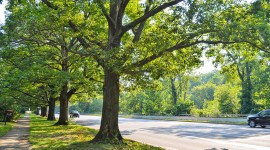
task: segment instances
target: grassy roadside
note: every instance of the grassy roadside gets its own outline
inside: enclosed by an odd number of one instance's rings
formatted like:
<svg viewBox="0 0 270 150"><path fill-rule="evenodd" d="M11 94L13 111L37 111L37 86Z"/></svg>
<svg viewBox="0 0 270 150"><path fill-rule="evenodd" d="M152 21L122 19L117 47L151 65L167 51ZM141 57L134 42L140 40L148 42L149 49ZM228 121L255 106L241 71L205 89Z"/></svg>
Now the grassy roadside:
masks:
<svg viewBox="0 0 270 150"><path fill-rule="evenodd" d="M97 130L92 129L85 127L79 125L73 124L66 126L52 126L56 121L48 121L44 118L35 115L31 115L30 118L31 122L30 123L30 142L32 145L32 149L35 150L83 150L96 149L101 150L105 149L116 150L120 149L125 150L162 150L159 148L147 145L129 140L124 140L124 144L110 145L112 144L93 144L89 142L96 134Z"/></svg>
<svg viewBox="0 0 270 150"><path fill-rule="evenodd" d="M7 122L5 126L5 122L0 122L0 137L5 136L3 135L7 135L5 134L12 129L15 124L14 122Z"/></svg>
<svg viewBox="0 0 270 150"><path fill-rule="evenodd" d="M122 118L142 119L152 120L156 120L173 121L189 122L204 123L222 124L237 125L247 125L247 122L245 117L240 118L235 117L229 118L218 118L204 117L200 117L182 116L152 116L136 115L132 115L120 114L119 117ZM101 114L99 113L91 113L89 114L85 114L83 115L96 116L101 116Z"/></svg>
<svg viewBox="0 0 270 150"><path fill-rule="evenodd" d="M152 116L136 115L128 114L130 115L124 114L120 114L119 117L122 118L127 118L140 119L155 120L174 121L188 122L205 123L221 124L240 125L247 125L247 122L245 117L229 117L219 118L205 117L201 117L183 116ZM85 115L94 116L101 116L101 113L91 113L87 114L83 114Z"/></svg>
<svg viewBox="0 0 270 150"><path fill-rule="evenodd" d="M127 118L140 119L157 120L174 121L190 122L205 123L225 124L238 125L247 125L246 118L217 118L201 117L197 117L173 116L150 116L132 115L120 115L121 118Z"/></svg>

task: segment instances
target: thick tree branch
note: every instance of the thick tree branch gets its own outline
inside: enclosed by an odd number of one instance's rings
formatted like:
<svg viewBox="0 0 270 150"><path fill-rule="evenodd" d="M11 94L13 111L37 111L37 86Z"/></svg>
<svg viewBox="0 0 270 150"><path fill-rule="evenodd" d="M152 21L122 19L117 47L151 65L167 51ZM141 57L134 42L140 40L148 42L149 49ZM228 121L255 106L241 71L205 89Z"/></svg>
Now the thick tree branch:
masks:
<svg viewBox="0 0 270 150"><path fill-rule="evenodd" d="M122 35L129 30L130 30L139 24L145 21L149 18L160 12L165 9L169 7L177 4L182 1L184 0L173 0L173 1L166 3L165 3L162 5L152 10L151 10L146 14L145 14L139 18L128 24L124 26L123 25L122 32L119 34Z"/></svg>
<svg viewBox="0 0 270 150"><path fill-rule="evenodd" d="M67 98L70 99L73 94L76 94L74 93L78 90L76 89L71 89L67 94Z"/></svg>
<svg viewBox="0 0 270 150"><path fill-rule="evenodd" d="M81 36L77 36L77 38L81 45L85 48L91 48L91 47L85 39ZM68 23L71 28L74 32L80 32L76 25L75 25L70 19Z"/></svg>
<svg viewBox="0 0 270 150"><path fill-rule="evenodd" d="M141 23L140 24L137 30L135 31L134 32L135 35L133 41L134 43L139 41L140 38L146 22L146 20ZM150 4L146 6L145 10L145 14L147 14L149 11L151 3Z"/></svg>
<svg viewBox="0 0 270 150"><path fill-rule="evenodd" d="M227 55L232 59L234 64L236 64L237 68L237 72L242 82L244 82L244 76L241 72L240 67L239 69L239 64L237 62L237 58L235 58L233 54L229 52L227 52ZM239 58L238 57L238 59L239 59Z"/></svg>
<svg viewBox="0 0 270 150"><path fill-rule="evenodd" d="M199 40L191 43L182 42L171 47L167 49L156 54L153 54L153 55L146 58L140 61L134 63L127 67L127 69L124 69L124 72L131 68L140 67L141 67L147 64L156 59L161 57L166 53L173 52L175 50L180 50L184 48L190 47L198 44L232 44L237 42L216 41Z"/></svg>
<svg viewBox="0 0 270 150"><path fill-rule="evenodd" d="M266 48L261 47L254 43L249 41L243 41L258 49L266 53L270 53L270 51L267 51Z"/></svg>
<svg viewBox="0 0 270 150"><path fill-rule="evenodd" d="M116 25L114 20L110 17L106 10L106 9L103 4L99 1L97 3L100 8L101 8L102 12L104 15L106 19L110 25L115 27L115 25Z"/></svg>
<svg viewBox="0 0 270 150"><path fill-rule="evenodd" d="M93 78L85 77L90 79L88 80L90 81L94 81L95 82L102 83L103 85L104 81L101 81Z"/></svg>
<svg viewBox="0 0 270 150"><path fill-rule="evenodd" d="M117 20L117 24L120 24L122 27L122 20L124 13L125 10L127 5L128 4L130 0L122 0L122 4L121 2L118 12Z"/></svg>
<svg viewBox="0 0 270 150"><path fill-rule="evenodd" d="M74 53L78 54L82 56L93 56L94 60L95 58L99 65L100 65L104 64L101 62L104 62L100 59L99 58L98 54L95 54L94 52L86 54L87 53L83 53L78 51L71 51ZM79 36L77 38L81 45L86 49L87 49L91 48L91 46L83 37ZM72 30L73 28L74 32L79 32L79 30L75 24L70 20L69 22L68 22ZM103 46L99 45L101 43L97 44L97 45L101 47Z"/></svg>
<svg viewBox="0 0 270 150"><path fill-rule="evenodd" d="M36 100L40 100L40 97L36 97L35 95L32 95L21 90L17 89L12 88L14 89L13 90L17 91L23 94L32 98Z"/></svg>
<svg viewBox="0 0 270 150"><path fill-rule="evenodd" d="M46 4L48 7L53 9L56 10L58 9L58 6L53 5L52 3L47 0L42 0L42 2Z"/></svg>

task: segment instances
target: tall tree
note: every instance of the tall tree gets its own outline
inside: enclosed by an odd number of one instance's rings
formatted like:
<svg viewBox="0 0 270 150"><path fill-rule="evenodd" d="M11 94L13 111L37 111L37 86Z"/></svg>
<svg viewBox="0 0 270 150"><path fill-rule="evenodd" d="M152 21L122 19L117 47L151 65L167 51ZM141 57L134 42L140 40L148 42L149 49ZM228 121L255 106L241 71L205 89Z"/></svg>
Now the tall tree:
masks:
<svg viewBox="0 0 270 150"><path fill-rule="evenodd" d="M244 39L238 39L238 35L241 34L241 30L233 29L238 27L236 22L242 19L241 13L246 11L242 7L242 3L234 3L234 1L224 2L220 1L178 0L149 0L142 2L135 0L113 0L109 1L105 0L95 1L70 1L42 0L40 7L46 5L49 9L45 11L55 15L58 21L64 26L60 29L66 30L69 26L73 31L72 38L76 38L84 48L73 52L94 58L98 65L102 67L104 76L103 95L104 103L103 101L102 117L100 129L93 141L121 141L122 137L119 130L118 123L120 81L127 80L131 83L143 80L149 80L156 79L171 72L178 72L182 66L194 66L200 62L199 58L204 45L211 44L231 44L240 41ZM61 96L67 96L65 91ZM62 89L68 89L64 85ZM174 67L177 65L181 67Z"/></svg>
<svg viewBox="0 0 270 150"><path fill-rule="evenodd" d="M101 125L99 132L93 141L102 141L108 139L119 141L117 140L123 140L118 127L118 121L120 76L132 78L136 73L140 73L142 77L157 78L167 73L172 70L175 64L189 64L190 67L198 62L201 54L201 44L216 44L221 43L228 44L233 43L238 40L237 38L231 39L229 34L223 34L233 27L234 22L226 17L234 17L232 16L227 16L226 11L231 3L223 3L219 1L211 1L203 2L194 0L194 1L173 0L171 1L146 1L144 5L140 5L138 1L120 0L108 1L98 1L92 4L97 4L102 13L103 19L106 19L108 25L103 28L103 34L107 32L107 38L95 39L90 41L86 39L93 39L93 34L83 34L81 25L72 20L68 21L70 26L75 32L79 34L77 38L84 47L92 52L91 56L95 58L99 64L103 67L104 73L104 98ZM101 48L93 51L93 44L103 43ZM133 5L133 9L129 8ZM237 6L241 7L239 3Z"/></svg>
<svg viewBox="0 0 270 150"><path fill-rule="evenodd" d="M242 88L241 93L241 108L240 113L246 114L250 112L254 106L253 107L252 90L252 83L251 79L252 67L254 67L254 61L256 61L258 54L259 51L249 45L244 44L238 45L240 44L236 44L233 46L227 47L226 51L216 53L216 61L220 62L222 66L222 72L228 76L229 76L231 81L232 81L236 73L239 80L240 78L240 83ZM237 78L234 82L234 84L237 84Z"/></svg>
<svg viewBox="0 0 270 150"><path fill-rule="evenodd" d="M255 67L253 68L252 77L252 83L253 87L252 94L254 101L255 106L254 107L252 110L252 113L255 113L263 109L265 109L269 108L270 104L270 99L269 101L270 96L269 93L270 89L269 85L270 81L269 82L270 77L270 73L269 60L264 58L266 57L265 56L263 57L257 61L255 63L256 66L261 66L259 67Z"/></svg>

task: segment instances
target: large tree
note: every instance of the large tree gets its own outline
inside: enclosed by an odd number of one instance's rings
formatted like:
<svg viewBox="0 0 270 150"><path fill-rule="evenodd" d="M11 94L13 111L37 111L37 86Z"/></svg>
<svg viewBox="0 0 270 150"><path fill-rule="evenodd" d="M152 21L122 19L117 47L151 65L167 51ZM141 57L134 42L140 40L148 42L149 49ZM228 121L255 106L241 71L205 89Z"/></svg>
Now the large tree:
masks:
<svg viewBox="0 0 270 150"><path fill-rule="evenodd" d="M80 42L84 49L74 50L72 52L95 59L98 65L102 67L104 76L103 95L104 103L103 101L102 117L100 129L93 141L121 141L122 137L119 130L118 123L120 81L128 81L130 85L143 80L153 80L172 72L178 72L180 68L175 65L191 67L198 64L201 53L205 46L209 44L230 44L241 41L244 41L242 36L238 38L244 31L236 28L245 28L242 26L238 27L239 20L244 19L242 14L246 12L241 2L228 1L224 2L217 0L206 1L194 0L148 0L144 1L134 0L116 0L72 1L42 0L42 3L36 2L40 7L47 6L47 12L56 15L56 20L48 20L53 26L55 21L65 30L72 29L73 33L68 35ZM249 31L246 35L251 34Z"/></svg>
<svg viewBox="0 0 270 150"><path fill-rule="evenodd" d="M195 1L172 0L170 1L147 1L141 5L139 1L121 0L115 0L111 1L95 1L89 5L97 5L101 12L100 20L103 24L106 18L107 26L100 24L102 28L98 32L99 38L93 38L93 31L84 34L84 23L79 23L72 19L68 20L70 27L78 34L77 38L84 47L91 52L90 56L94 57L104 70L104 86L103 93L104 99L101 124L100 129L93 141L101 141L109 139L118 141L122 139L118 126L119 96L120 88L120 77L131 80L135 76L139 74L145 78L157 78L172 70L174 64L186 63L192 66L194 62L198 62L201 54L202 44L219 44L217 43L229 44L239 40L235 35L233 40L230 36L233 32L225 33L233 29L235 20L226 17L235 17L233 16L225 16L232 11L235 13L240 4L234 4L238 7L229 8L231 3L223 3L219 1L209 1L205 2L193 0ZM43 0L48 6L58 10L57 3L49 3L45 0ZM107 32L107 37L103 35ZM241 18L238 14L236 17ZM87 25L90 25L88 20Z"/></svg>

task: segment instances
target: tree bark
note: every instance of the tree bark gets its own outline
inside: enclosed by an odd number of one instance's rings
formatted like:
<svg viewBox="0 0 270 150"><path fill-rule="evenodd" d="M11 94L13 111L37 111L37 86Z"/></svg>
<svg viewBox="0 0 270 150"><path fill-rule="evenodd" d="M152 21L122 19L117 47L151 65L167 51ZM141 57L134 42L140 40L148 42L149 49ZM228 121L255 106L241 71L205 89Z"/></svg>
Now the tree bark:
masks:
<svg viewBox="0 0 270 150"><path fill-rule="evenodd" d="M177 102L177 94L175 85L174 80L175 82L175 78L171 78L171 88L172 92L173 104L176 104Z"/></svg>
<svg viewBox="0 0 270 150"><path fill-rule="evenodd" d="M59 119L57 123L54 125L68 125L68 100L69 102L68 96L68 92L67 94L68 89L67 82L62 88L62 92L61 90L59 101L60 99L60 114Z"/></svg>
<svg viewBox="0 0 270 150"><path fill-rule="evenodd" d="M60 114L58 122L54 125L68 125L68 107L69 100L74 93L75 93L76 89L71 89L69 92L68 80L67 82L63 84L61 91L59 101L60 99ZM67 73L70 72L69 69L69 62L68 51L69 51L67 47L63 46L61 46L61 49L62 63L61 62L62 71Z"/></svg>
<svg viewBox="0 0 270 150"><path fill-rule="evenodd" d="M42 106L41 109L41 116L43 117L47 117L47 106Z"/></svg>
<svg viewBox="0 0 270 150"><path fill-rule="evenodd" d="M48 102L49 108L47 120L53 121L56 120L55 117L55 103L56 99L55 99L51 97L50 97Z"/></svg>
<svg viewBox="0 0 270 150"><path fill-rule="evenodd" d="M250 112L252 109L253 104L252 97L252 88L251 77L250 79L251 75L251 70L252 72L251 66L249 62L246 62L245 65L245 78L244 75L242 80L241 78L242 84L242 89L241 106L241 113L245 114L250 113Z"/></svg>
<svg viewBox="0 0 270 150"><path fill-rule="evenodd" d="M119 130L118 123L119 100L119 78L120 76L109 69L104 69L104 79L103 96L103 100L102 117L101 122L100 129L98 133L92 141L93 142L100 142L105 141L113 143L117 143L122 141L122 139L123 139Z"/></svg>
<svg viewBox="0 0 270 150"><path fill-rule="evenodd" d="M40 112L40 107L37 107L36 111L36 115L41 115Z"/></svg>

